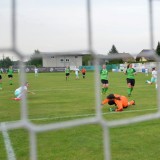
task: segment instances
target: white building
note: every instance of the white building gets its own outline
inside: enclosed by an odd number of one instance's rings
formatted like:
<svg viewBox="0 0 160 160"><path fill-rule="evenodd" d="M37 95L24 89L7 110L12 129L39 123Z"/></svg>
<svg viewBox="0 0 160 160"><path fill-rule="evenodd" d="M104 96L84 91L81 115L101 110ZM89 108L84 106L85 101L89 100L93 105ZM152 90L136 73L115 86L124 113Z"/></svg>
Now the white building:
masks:
<svg viewBox="0 0 160 160"><path fill-rule="evenodd" d="M82 66L82 57L83 55L78 54L76 55L53 55L55 56L51 55L46 55L44 56L43 54L43 67L64 67L68 66L72 67L75 66L73 67L78 66Z"/></svg>

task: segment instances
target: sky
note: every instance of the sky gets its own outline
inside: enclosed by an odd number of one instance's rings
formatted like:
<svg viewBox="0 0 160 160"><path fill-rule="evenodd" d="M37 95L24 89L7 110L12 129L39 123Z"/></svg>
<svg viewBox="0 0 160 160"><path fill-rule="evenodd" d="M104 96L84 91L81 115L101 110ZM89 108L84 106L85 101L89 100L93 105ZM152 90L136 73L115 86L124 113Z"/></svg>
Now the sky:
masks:
<svg viewBox="0 0 160 160"><path fill-rule="evenodd" d="M27 55L33 54L34 50L37 49L43 52L53 52L76 51L88 49L87 21L86 0L17 0L17 7L16 15L17 13L16 26L16 44L18 49L22 54ZM117 47L118 52L122 53L124 52L132 54L138 54L143 49L150 49L149 16L149 9L148 0L91 0L91 11L92 33L92 46L94 51L98 54L106 54L110 51L113 44ZM11 0L0 0L0 48L8 48L12 46L11 35ZM160 0L153 0L153 12L154 44L155 49L160 39ZM0 58L9 55L14 60L18 58L12 53L4 53L0 52Z"/></svg>

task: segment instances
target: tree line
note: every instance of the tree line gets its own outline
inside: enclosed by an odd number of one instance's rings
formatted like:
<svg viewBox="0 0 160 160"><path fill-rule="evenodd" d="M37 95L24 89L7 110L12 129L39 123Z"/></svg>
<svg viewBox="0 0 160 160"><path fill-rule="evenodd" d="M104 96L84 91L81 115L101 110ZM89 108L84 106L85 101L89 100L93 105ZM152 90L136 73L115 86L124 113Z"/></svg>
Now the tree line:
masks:
<svg viewBox="0 0 160 160"><path fill-rule="evenodd" d="M32 65L38 67L42 67L43 63L42 65L42 57L40 56L40 52L37 48L37 50L35 50L33 54L27 62L24 63L27 65ZM8 68L9 66L18 65L19 61L13 61L8 57L2 57L4 58L0 60L0 67L3 68ZM92 55L88 55L90 54L83 56L82 63L82 65L88 65L89 62L91 66L92 65L91 63L93 62L93 58ZM112 45L111 50L107 53L108 55L111 54L119 54L119 53L115 45ZM160 56L160 43L159 41L155 51L158 56ZM122 63L122 60L120 59L118 60L111 60L110 64L111 63Z"/></svg>

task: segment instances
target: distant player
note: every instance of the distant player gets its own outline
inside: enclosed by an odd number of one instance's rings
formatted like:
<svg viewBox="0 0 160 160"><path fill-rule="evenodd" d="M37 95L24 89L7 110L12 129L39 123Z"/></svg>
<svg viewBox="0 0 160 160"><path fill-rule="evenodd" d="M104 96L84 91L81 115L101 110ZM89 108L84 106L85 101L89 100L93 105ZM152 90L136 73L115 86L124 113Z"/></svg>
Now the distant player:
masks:
<svg viewBox="0 0 160 160"><path fill-rule="evenodd" d="M145 74L147 77L149 72L148 68L145 68Z"/></svg>
<svg viewBox="0 0 160 160"><path fill-rule="evenodd" d="M124 111L122 110L128 107L128 106L135 105L135 101L134 100L128 101L127 97L126 97L122 95L114 94L110 94L106 97L107 98L103 100L101 104L102 106L107 103L110 105L114 105L116 106L115 110L114 108L111 108L111 111L116 111L116 112L120 111Z"/></svg>
<svg viewBox="0 0 160 160"><path fill-rule="evenodd" d="M84 79L85 79L86 71L87 70L83 67L81 71L83 78Z"/></svg>
<svg viewBox="0 0 160 160"><path fill-rule="evenodd" d="M106 67L105 63L102 67L101 72L100 70L100 75L102 86L102 94L106 94L106 93L108 89L109 84L108 77L108 72L106 68Z"/></svg>
<svg viewBox="0 0 160 160"><path fill-rule="evenodd" d="M38 75L38 68L35 67L34 72L35 70L35 77L39 76Z"/></svg>
<svg viewBox="0 0 160 160"><path fill-rule="evenodd" d="M7 69L7 72L9 80L9 84L12 85L13 84L12 80L13 76L13 71L12 66L8 66L10 67Z"/></svg>
<svg viewBox="0 0 160 160"><path fill-rule="evenodd" d="M150 81L148 80L146 80L146 83L151 84L155 83L156 89L157 87L157 72L155 67L153 68L152 69L152 74L151 72L152 76Z"/></svg>
<svg viewBox="0 0 160 160"><path fill-rule="evenodd" d="M20 100L21 100L21 99L23 95L23 94L27 93L36 94L34 92L28 91L28 89L29 83L27 82L22 86L21 86L14 91L15 98L12 99L18 101Z"/></svg>
<svg viewBox="0 0 160 160"><path fill-rule="evenodd" d="M75 70L76 80L80 79L79 78L79 68L77 67L75 67Z"/></svg>
<svg viewBox="0 0 160 160"><path fill-rule="evenodd" d="M132 65L130 62L127 66L127 71L126 69L125 73L127 76L127 80L126 78L127 82L127 86L128 86L127 90L128 96L131 96L131 94L135 85L135 77L136 71L133 67L132 69Z"/></svg>
<svg viewBox="0 0 160 160"><path fill-rule="evenodd" d="M70 70L69 66L66 66L65 70L66 80L68 80L70 74Z"/></svg>
<svg viewBox="0 0 160 160"><path fill-rule="evenodd" d="M1 67L0 72L0 90L2 90L2 79L3 69Z"/></svg>

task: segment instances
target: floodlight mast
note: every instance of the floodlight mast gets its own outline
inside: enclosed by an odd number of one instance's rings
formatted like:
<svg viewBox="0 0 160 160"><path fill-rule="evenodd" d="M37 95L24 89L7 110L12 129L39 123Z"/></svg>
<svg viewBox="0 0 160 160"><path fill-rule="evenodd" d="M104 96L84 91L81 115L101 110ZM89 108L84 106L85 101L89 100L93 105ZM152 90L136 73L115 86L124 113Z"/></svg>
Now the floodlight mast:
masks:
<svg viewBox="0 0 160 160"><path fill-rule="evenodd" d="M150 31L149 29L150 35L150 49L154 49L154 41L153 28L153 0L149 0L149 21Z"/></svg>
<svg viewBox="0 0 160 160"><path fill-rule="evenodd" d="M91 17L91 4L90 0L87 0L87 20L88 34L88 50L91 51L92 51L92 30Z"/></svg>

